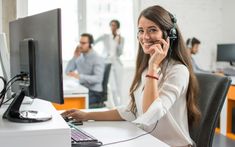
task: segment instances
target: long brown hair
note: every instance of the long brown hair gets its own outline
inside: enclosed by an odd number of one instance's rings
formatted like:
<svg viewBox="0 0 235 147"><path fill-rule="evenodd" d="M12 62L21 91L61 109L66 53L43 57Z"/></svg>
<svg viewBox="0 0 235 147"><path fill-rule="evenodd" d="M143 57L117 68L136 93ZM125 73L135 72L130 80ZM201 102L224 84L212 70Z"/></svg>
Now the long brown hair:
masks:
<svg viewBox="0 0 235 147"><path fill-rule="evenodd" d="M189 71L189 83L187 93L187 102L188 118L188 122L191 126L194 122L198 122L200 119L200 112L198 108L197 102L198 86L197 80L193 71L191 60L189 53L186 48L180 31L177 25L176 24L177 39L172 42L171 47L168 52L168 56L168 60L172 59L178 62L179 62L187 67ZM169 32L170 29L174 27L174 25L172 21L172 18L170 13L160 6L155 5L157 6L152 6L143 10L139 16L138 21L139 23L139 21L142 16L152 21L157 25L159 26L163 33L163 34ZM132 84L130 88L130 94L131 98L130 107L130 111L135 114L136 114L137 110L134 95L134 93L139 86L141 82L141 76L143 72L148 66L148 61L150 57L150 55L144 53L140 43L139 42L139 46L137 55L136 66L135 75ZM169 56L170 49L171 53Z"/></svg>

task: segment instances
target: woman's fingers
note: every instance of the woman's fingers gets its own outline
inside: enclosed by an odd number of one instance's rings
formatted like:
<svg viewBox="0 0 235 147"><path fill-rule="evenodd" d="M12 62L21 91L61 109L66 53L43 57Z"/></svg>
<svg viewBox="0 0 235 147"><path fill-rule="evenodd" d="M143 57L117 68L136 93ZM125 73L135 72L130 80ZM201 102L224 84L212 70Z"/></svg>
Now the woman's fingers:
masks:
<svg viewBox="0 0 235 147"><path fill-rule="evenodd" d="M170 43L170 41L169 36L166 40L162 39L160 41L162 42L163 46L163 51L167 53L169 49Z"/></svg>
<svg viewBox="0 0 235 147"><path fill-rule="evenodd" d="M77 110L75 109L71 109L66 111L62 113L61 112L62 117L68 117L69 114L75 112Z"/></svg>

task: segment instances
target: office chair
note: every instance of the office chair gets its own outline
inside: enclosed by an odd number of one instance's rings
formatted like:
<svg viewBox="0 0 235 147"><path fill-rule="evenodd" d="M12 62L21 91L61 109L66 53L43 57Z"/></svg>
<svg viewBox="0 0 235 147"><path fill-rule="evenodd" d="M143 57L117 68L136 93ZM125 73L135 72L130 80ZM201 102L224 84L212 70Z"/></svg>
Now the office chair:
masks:
<svg viewBox="0 0 235 147"><path fill-rule="evenodd" d="M228 77L223 77L210 74L198 73L196 74L199 84L199 94L198 101L199 107L201 111L202 116L199 125L191 127L189 127L190 134L191 138L195 141L197 147L211 147L212 145L213 140L215 131L216 124L220 113L224 103L229 87L231 83L231 79Z"/></svg>
<svg viewBox="0 0 235 147"><path fill-rule="evenodd" d="M111 63L107 63L106 65L105 63L105 67L103 80L102 84L103 88L103 96L101 101L103 101L101 102L107 101L108 95L108 85L109 77L112 63L111 65Z"/></svg>
<svg viewBox="0 0 235 147"><path fill-rule="evenodd" d="M105 107L104 101L107 101L108 95L108 85L109 77L112 63L111 65L111 63L107 63L106 62L105 67L104 73L103 80L102 84L103 90L100 96L99 101L100 102L92 104L88 107L93 108L100 108Z"/></svg>

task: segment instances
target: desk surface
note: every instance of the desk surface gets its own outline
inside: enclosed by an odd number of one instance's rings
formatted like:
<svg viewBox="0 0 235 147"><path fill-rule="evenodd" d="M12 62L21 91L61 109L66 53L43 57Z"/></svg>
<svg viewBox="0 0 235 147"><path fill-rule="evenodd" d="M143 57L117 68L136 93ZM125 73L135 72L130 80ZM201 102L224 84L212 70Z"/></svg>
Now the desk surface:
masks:
<svg viewBox="0 0 235 147"><path fill-rule="evenodd" d="M232 82L232 83L230 84L235 85L235 76L231 76Z"/></svg>
<svg viewBox="0 0 235 147"><path fill-rule="evenodd" d="M63 81L64 96L65 95L69 95L84 94L88 94L88 89L85 87L79 84L78 80L77 80L73 78L65 78Z"/></svg>
<svg viewBox="0 0 235 147"><path fill-rule="evenodd" d="M85 131L92 135L104 144L120 141L133 138L140 135L146 133L146 132L141 129L140 129L135 125L129 122L123 121L89 121L84 123L82 126L77 126L81 128ZM168 147L168 145L149 134L147 134L136 139L125 142L109 145L106 146L119 147L145 147L143 146L150 147L157 147L155 146L164 147Z"/></svg>
<svg viewBox="0 0 235 147"><path fill-rule="evenodd" d="M31 146L35 147L50 146L63 147L67 147L71 146L70 137L70 129L66 122L65 122L52 105L52 104L46 101L38 99L35 99L31 105L27 104L21 106L21 110L38 110L48 114L52 114L52 120L46 121L47 122L33 123L21 123L9 122L8 120L2 119L2 116L8 106L9 105L3 105L3 106L0 110L0 146L3 147L31 147Z"/></svg>

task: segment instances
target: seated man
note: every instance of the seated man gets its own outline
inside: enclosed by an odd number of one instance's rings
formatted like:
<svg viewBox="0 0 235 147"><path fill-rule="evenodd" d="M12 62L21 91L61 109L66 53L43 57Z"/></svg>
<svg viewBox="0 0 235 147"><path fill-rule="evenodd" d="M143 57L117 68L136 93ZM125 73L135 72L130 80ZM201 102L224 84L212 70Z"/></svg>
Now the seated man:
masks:
<svg viewBox="0 0 235 147"><path fill-rule="evenodd" d="M197 54L199 49L200 41L196 38L195 37L187 39L186 44L188 48L190 51L192 61L193 69L195 73L212 73L209 71L207 71L200 68L195 61L192 56L193 55Z"/></svg>
<svg viewBox="0 0 235 147"><path fill-rule="evenodd" d="M89 106L92 107L92 105L99 103L101 101L99 101L102 97L102 93L103 89L102 84L105 64L104 63L104 59L97 54L92 48L93 40L93 36L90 34L85 33L81 35L80 40L80 44L76 49L74 53L74 56L69 62L66 69L66 74L79 80L80 84L88 88L89 90Z"/></svg>

